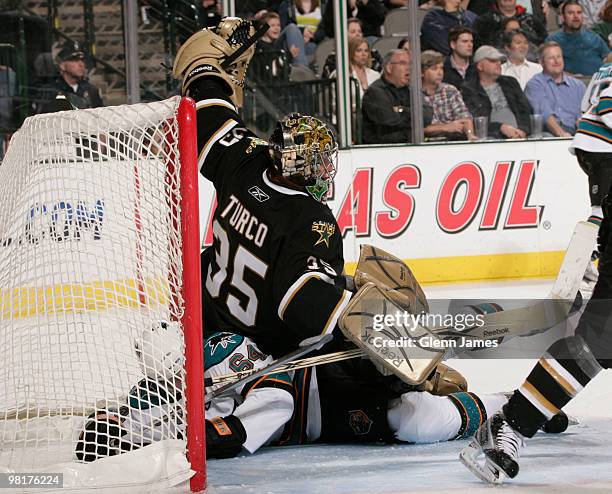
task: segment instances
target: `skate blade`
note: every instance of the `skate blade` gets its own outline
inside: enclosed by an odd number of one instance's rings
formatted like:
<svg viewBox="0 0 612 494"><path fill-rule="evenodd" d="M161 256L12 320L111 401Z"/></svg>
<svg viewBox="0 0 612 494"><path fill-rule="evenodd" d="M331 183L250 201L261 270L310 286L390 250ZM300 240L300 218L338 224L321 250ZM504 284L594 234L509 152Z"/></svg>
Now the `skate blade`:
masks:
<svg viewBox="0 0 612 494"><path fill-rule="evenodd" d="M483 451L479 444L473 439L467 446L462 449L459 455L459 459L464 465L468 469L477 477L482 481L493 484L501 484L507 477L504 471L493 462L485 456Z"/></svg>

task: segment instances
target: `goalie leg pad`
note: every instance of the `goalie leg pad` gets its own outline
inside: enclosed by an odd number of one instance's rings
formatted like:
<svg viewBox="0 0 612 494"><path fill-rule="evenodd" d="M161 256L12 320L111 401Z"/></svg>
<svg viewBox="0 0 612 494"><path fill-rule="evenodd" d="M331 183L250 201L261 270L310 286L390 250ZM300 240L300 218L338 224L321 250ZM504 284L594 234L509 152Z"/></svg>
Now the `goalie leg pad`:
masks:
<svg viewBox="0 0 612 494"><path fill-rule="evenodd" d="M360 256L354 277L356 288L360 288L369 282L374 283L406 310L412 313L428 312L429 308L425 294L407 264L395 256L377 247L367 244L362 244L360 248Z"/></svg>
<svg viewBox="0 0 612 494"><path fill-rule="evenodd" d="M393 373L408 384L417 385L423 383L443 358L446 351L443 341L428 329L418 325L413 325L409 313L390 296L388 290L384 290L372 283L366 283L352 298L339 319L339 326L344 335L367 354L377 368L384 374Z"/></svg>

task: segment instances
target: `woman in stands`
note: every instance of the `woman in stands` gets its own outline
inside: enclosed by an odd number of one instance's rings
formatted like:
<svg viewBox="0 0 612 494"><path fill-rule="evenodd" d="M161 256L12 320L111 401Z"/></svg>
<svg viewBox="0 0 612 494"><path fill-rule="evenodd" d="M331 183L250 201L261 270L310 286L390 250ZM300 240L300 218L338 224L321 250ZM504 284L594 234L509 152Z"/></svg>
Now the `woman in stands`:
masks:
<svg viewBox="0 0 612 494"><path fill-rule="evenodd" d="M311 61L317 46L314 41L314 34L321 20L320 0L283 0L279 7L279 12L283 29L289 24L295 24L303 34L306 57Z"/></svg>
<svg viewBox="0 0 612 494"><path fill-rule="evenodd" d="M359 94L361 99L363 94L370 84L380 78L380 73L372 69L372 57L370 48L366 39L362 38L354 38L349 43L349 55L351 76L358 80L359 84Z"/></svg>
<svg viewBox="0 0 612 494"><path fill-rule="evenodd" d="M349 40L349 52L350 76L358 81L359 95L360 102L365 91L372 83L380 78L381 74L371 68L372 64L372 54L367 39L360 37L356 37ZM351 84L351 98L353 109L357 109L357 102L355 88ZM329 77L336 78L336 71L334 70Z"/></svg>

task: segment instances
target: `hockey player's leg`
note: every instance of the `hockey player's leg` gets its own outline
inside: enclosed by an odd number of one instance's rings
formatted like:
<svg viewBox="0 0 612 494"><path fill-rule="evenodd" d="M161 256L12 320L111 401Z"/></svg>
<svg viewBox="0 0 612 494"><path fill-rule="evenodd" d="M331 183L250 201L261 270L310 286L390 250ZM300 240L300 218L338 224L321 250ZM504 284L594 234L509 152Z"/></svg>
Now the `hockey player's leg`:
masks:
<svg viewBox="0 0 612 494"><path fill-rule="evenodd" d="M604 197L612 184L612 153L597 153L576 149L575 151L581 168L588 175L590 201L592 210L588 221L598 225L602 222L603 213L602 209ZM582 289L586 289L591 292L594 282L596 282L598 277L598 270L594 263L600 256L600 252L596 249L584 275L584 281Z"/></svg>
<svg viewBox="0 0 612 494"><path fill-rule="evenodd" d="M493 483L502 483L506 477L513 478L519 473L519 453L524 444L524 438L532 436L548 422L552 427L559 417L563 418L560 409L565 405L599 373L603 365L607 367L612 364L610 335L597 341L597 335L591 333L588 344L579 334L585 332L586 324L584 314L577 335L560 340L552 345L531 372L521 387L513 393L508 402L499 413L494 414L479 428L473 440L460 454L461 461L477 476L483 480ZM604 359L597 359L591 348L602 343L609 349L600 354ZM587 307L585 314L593 307L592 300ZM485 459L484 464L478 461L482 453Z"/></svg>
<svg viewBox="0 0 612 494"><path fill-rule="evenodd" d="M436 396L426 392L409 392L402 395L388 410L389 423L399 441L414 443L428 443L453 440L472 436L487 417L499 410L507 400L507 396L502 393L482 395L478 396L470 392L461 392L453 393L447 396Z"/></svg>

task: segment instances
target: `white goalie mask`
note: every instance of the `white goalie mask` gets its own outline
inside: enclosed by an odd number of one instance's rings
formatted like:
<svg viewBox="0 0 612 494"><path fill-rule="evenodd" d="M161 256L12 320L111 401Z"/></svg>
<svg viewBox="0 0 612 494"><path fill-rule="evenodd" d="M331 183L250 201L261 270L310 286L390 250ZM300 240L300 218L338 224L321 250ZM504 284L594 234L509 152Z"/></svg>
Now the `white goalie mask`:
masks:
<svg viewBox="0 0 612 494"><path fill-rule="evenodd" d="M277 123L276 127L269 141L270 153L273 160L274 173L283 177L299 187L304 187L309 194L319 202L325 202L337 171L337 155L338 147L334 136L330 128L320 120L314 117L292 114Z"/></svg>

